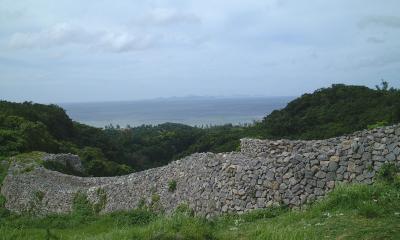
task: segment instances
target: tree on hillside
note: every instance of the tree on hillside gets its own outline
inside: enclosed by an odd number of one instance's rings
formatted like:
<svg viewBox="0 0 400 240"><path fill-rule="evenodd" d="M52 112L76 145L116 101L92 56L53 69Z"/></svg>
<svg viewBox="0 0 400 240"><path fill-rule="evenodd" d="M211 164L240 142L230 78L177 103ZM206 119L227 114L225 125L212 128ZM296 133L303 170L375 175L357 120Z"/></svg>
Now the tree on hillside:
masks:
<svg viewBox="0 0 400 240"><path fill-rule="evenodd" d="M375 85L376 89L376 90L381 91L393 91L397 90L393 87L390 87L389 89L389 83L383 79L381 81L380 87L379 85Z"/></svg>

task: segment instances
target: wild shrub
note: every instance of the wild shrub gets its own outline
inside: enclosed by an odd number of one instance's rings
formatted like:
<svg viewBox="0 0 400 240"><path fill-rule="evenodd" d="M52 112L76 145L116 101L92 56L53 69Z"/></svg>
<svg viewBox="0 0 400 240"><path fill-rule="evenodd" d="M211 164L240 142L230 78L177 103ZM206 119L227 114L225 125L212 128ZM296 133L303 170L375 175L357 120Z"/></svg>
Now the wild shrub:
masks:
<svg viewBox="0 0 400 240"><path fill-rule="evenodd" d="M150 211L161 212L159 213L164 212L164 209L160 200L161 200L160 195L156 193L153 193L151 197L151 202L149 206Z"/></svg>
<svg viewBox="0 0 400 240"><path fill-rule="evenodd" d="M376 178L378 181L390 184L393 184L400 187L400 179L399 175L400 171L399 167L398 167L393 163L387 163L383 165L382 165L376 176Z"/></svg>
<svg viewBox="0 0 400 240"><path fill-rule="evenodd" d="M188 216L192 216L193 218L194 214L194 210L190 208L188 204L184 203L180 203L182 204L179 204L175 210L175 213L178 214L183 214Z"/></svg>
<svg viewBox="0 0 400 240"><path fill-rule="evenodd" d="M107 195L104 189L102 188L98 188L96 191L97 197L98 195L99 201L97 203L93 204L93 209L96 214L97 214L104 209L107 203Z"/></svg>
<svg viewBox="0 0 400 240"><path fill-rule="evenodd" d="M175 191L177 187L177 183L176 180L172 179L174 180L170 180L168 183L168 190L169 192L173 192Z"/></svg>

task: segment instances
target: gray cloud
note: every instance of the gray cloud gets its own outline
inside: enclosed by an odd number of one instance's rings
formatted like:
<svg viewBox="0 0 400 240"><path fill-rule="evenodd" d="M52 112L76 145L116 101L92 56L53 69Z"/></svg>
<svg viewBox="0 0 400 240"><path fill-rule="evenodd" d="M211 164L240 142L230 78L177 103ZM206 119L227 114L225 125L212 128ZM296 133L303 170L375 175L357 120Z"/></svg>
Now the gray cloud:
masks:
<svg viewBox="0 0 400 240"><path fill-rule="evenodd" d="M380 44L385 42L384 40L376 37L369 37L368 39L367 37L367 42L370 43L376 44Z"/></svg>
<svg viewBox="0 0 400 240"><path fill-rule="evenodd" d="M364 28L372 26L380 26L394 28L400 28L400 17L396 16L370 16L362 19L358 24L360 28Z"/></svg>

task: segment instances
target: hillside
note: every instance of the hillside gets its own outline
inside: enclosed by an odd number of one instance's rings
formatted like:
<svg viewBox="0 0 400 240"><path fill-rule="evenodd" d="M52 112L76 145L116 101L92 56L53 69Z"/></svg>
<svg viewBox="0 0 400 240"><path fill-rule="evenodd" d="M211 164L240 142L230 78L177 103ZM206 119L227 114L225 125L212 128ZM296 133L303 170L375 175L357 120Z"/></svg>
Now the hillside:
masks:
<svg viewBox="0 0 400 240"><path fill-rule="evenodd" d="M186 161L185 170L173 167L176 173L173 177L163 171L179 161L165 167L145 171L114 179L133 179L146 190L148 201L139 202L135 209L113 212L101 211L106 208L113 209L107 202L119 205L123 201L106 199L117 196L127 200L125 194L132 196L139 190L133 186L129 191L119 190L113 186L119 182L108 178L85 178L87 190L98 195L98 201L94 204L83 194L76 194L70 202L71 212L41 216L36 215L33 208L18 215L4 208L24 200L22 194L31 193L27 199L33 198L41 204L53 203L57 206L59 186L50 186L65 178L73 181L68 182L62 196L67 196L74 184L78 186L82 178L55 173L54 180L45 174L38 178L33 174L44 172L28 166L15 175L17 188L7 186L4 191L14 191L19 196L9 203L4 196L0 195L0 239L342 239L400 239L399 167L388 162L399 161L398 129L375 127L399 122L399 90L386 88L377 90L356 86L335 85L310 94L306 94L288 104L286 108L274 112L255 125L244 127L228 125L203 129L172 123L123 129L110 126L105 129L96 128L73 122L62 109L54 105L0 102L0 180L1 184L9 171L9 162L1 160L10 158L19 161L29 159L41 164L44 153L31 151L42 151L55 153L70 152L79 155L86 170L84 176L105 176L122 175L133 171L165 165L175 159L200 151L226 152L238 149L239 139L244 137L277 138L321 139L367 128L371 130L359 132L351 139L340 137L325 141L268 141L251 140L277 149L264 154L265 148L244 144L240 150L248 156L244 159L240 153L214 154L197 154L197 162L205 160L204 156L213 156L220 160L230 156L233 166L220 175L225 177L219 180L215 175L220 166L211 161L206 167ZM211 181L213 186L228 189L234 183L243 185L244 194L232 190L235 201L220 199L223 203L231 203L228 213L208 219L194 215L194 209L185 204L178 204L174 199L168 202L177 208L165 216L157 203L165 203L166 195L176 199L188 195L180 186L195 182L197 172L208 168L211 172L202 172L204 181L188 188L204 200L205 207L214 206L202 184ZM274 181L282 181L280 185L266 184L266 197L276 196L275 191L284 196L278 207L261 209L238 215L235 204L241 204L245 200L252 203L244 207L251 207L264 197L249 187L253 184L264 186L262 181L252 181L255 174L275 167ZM101 185L109 179L112 183L108 189L93 191L89 184L96 183ZM157 183L160 188L152 188L149 183L133 176L149 175L151 183ZM289 209L304 194L311 201L301 202L297 209ZM277 159L259 168L258 161L265 158ZM326 198L314 201L321 191L329 192ZM238 171L240 165L252 167L252 171ZM353 184L336 184L331 177ZM183 173L194 178L176 180ZM17 184L30 186L25 192ZM31 180L18 179L21 173ZM107 191L115 191L110 196L104 197ZM158 173L158 181L150 173ZM307 166L302 166L302 161L309 162ZM305 181L293 181L302 177ZM211 194L224 193L219 190ZM10 177L4 184L10 184ZM36 191L38 185L42 190Z"/></svg>
<svg viewBox="0 0 400 240"><path fill-rule="evenodd" d="M103 130L83 125L72 121L67 115L63 109L55 105L32 104L31 102L15 103L0 101L0 159L21 153L25 153L33 151L42 151L52 153L59 153L64 152L79 153L84 159L88 175L94 175L101 176L126 174L132 171L131 167L122 164L117 161L109 161L104 155L101 149L108 151L113 148L109 138L105 134Z"/></svg>
<svg viewBox="0 0 400 240"><path fill-rule="evenodd" d="M348 86L341 84L332 85L332 87L320 89L311 94L305 94L289 103L284 109L274 111L269 115L265 117L259 127L265 137L280 138L305 139L320 139L332 137L363 129L368 126L379 122L383 124L391 124L400 122L400 91L393 88L389 89L384 81L382 89L375 90L362 86Z"/></svg>
<svg viewBox="0 0 400 240"><path fill-rule="evenodd" d="M239 139L246 137L266 138L321 139L337 136L366 128L377 123L381 125L392 124L400 122L400 90L385 87L375 90L360 86L349 86L338 84L331 87L320 89L310 94L305 94L289 103L284 109L274 111L260 122L247 127L227 125L204 128L191 127L182 124L168 123L155 126L145 125L137 127L120 129L111 125L104 129L96 128L75 122L70 119L63 109L55 105L34 104L29 102L19 103L0 101L0 157L7 157L20 153L35 151L42 151L52 153L69 152L80 155L87 169L87 175L96 176L106 176L119 175L164 165L172 161L196 152L224 152L236 150L239 145Z"/></svg>

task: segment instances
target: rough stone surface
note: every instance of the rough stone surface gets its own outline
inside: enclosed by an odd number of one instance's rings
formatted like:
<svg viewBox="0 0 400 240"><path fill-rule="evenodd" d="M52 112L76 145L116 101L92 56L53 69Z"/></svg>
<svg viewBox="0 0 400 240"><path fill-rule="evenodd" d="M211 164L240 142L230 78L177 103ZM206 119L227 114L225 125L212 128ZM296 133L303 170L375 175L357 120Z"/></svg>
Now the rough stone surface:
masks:
<svg viewBox="0 0 400 240"><path fill-rule="evenodd" d="M79 156L71 154L46 154L43 158L44 161L55 162L56 162L64 166L65 167L69 166L70 167L75 171L80 172L84 172L84 168L80 159Z"/></svg>
<svg viewBox="0 0 400 240"><path fill-rule="evenodd" d="M283 204L295 207L321 197L334 188L337 182L371 184L375 174L383 164L389 162L400 163L399 149L400 125L396 125L368 131L364 130L351 135L323 140L303 141L281 140L275 141L269 140L241 139L241 152L215 154L211 153L197 153L162 167L118 177L85 178L67 175L37 167L31 171L22 173L13 171L11 167L0 192L7 198L6 207L13 212L35 211L40 214L58 213L71 211L74 197L79 192L86 194L92 203L104 202L101 213L137 208L141 204L154 204L155 198L160 200L156 203L167 212L172 212L179 204L186 203L197 215L212 216L227 212L243 213L254 209ZM168 181L176 181L176 191L168 190ZM60 159L59 155L55 155L51 158Z"/></svg>

